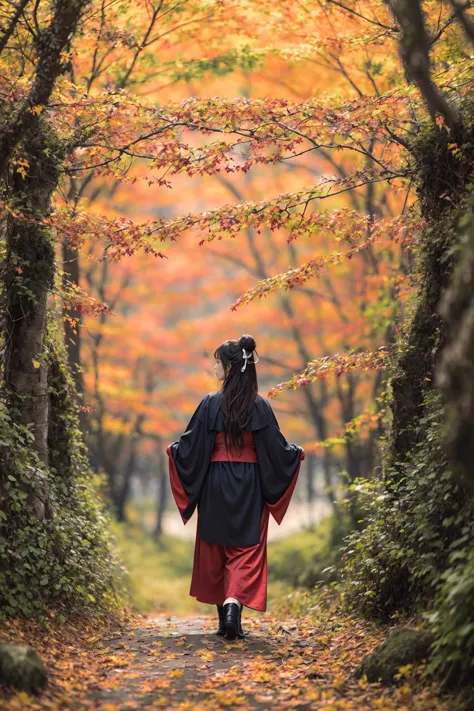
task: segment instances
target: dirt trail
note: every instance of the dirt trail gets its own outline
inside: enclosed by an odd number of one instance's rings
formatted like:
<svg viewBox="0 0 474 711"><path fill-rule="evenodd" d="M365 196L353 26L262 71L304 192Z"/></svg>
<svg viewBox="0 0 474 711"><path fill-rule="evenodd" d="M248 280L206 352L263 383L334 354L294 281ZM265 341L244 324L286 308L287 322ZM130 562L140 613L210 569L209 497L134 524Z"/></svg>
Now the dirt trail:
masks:
<svg viewBox="0 0 474 711"><path fill-rule="evenodd" d="M282 661L276 645L268 636L268 621L252 619L246 621L246 629L251 633L245 640L227 641L215 635L216 620L210 617L195 617L187 619L174 617L157 616L144 619L143 626L138 626L121 636L105 641L103 651L105 664L108 668L106 678L92 694L98 708L110 711L117 709L207 709L231 708L264 709L272 708L276 697L271 688L268 666L274 667Z"/></svg>
<svg viewBox="0 0 474 711"><path fill-rule="evenodd" d="M383 638L384 633L355 619L338 614L319 618L279 621L267 615L245 620L245 628L250 633L245 640L227 641L215 635L216 621L213 617L193 617L188 619L161 615L134 618L127 629L100 643L96 653L100 658L98 666L101 671L89 687L87 706L105 711L152 711L159 709L174 711L217 711L221 709L251 710L255 709L335 711L344 710L369 711L378 709L400 711L447 711L452 708L448 700L439 698L434 690L422 685L416 677L403 679L399 686L386 689L355 679L353 672L363 656Z"/></svg>

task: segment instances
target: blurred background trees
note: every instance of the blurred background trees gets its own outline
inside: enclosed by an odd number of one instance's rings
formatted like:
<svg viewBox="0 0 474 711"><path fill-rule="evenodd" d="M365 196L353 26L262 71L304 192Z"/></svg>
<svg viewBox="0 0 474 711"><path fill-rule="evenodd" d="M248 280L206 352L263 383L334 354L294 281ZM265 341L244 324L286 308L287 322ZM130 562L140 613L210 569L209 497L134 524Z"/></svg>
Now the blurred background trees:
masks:
<svg viewBox="0 0 474 711"><path fill-rule="evenodd" d="M176 246L160 246L168 258L165 268L150 256L141 254L120 262L101 262L103 246L91 245L86 255L65 256L69 265L81 263L82 287L99 301L108 303L114 313L86 316L84 330L77 310L66 311L67 341L71 364L85 388L87 404L93 410L85 420L97 466L108 472L114 502L117 478L126 482L130 455L153 464L147 481L156 480L158 469L157 432L166 442L178 435L203 392L215 388L212 372L212 352L222 340L248 330L256 335L262 359L260 370L262 393L304 367L315 356L330 356L355 349L373 351L393 340L395 320L410 292L409 269L413 255L409 240L381 229L376 247L371 241L381 222L396 218L412 201L408 187L379 187L377 179L327 199L328 226L311 232L303 224L297 239L289 241L286 229L244 227L239 243L224 240L196 248L196 236L182 233ZM374 36L368 22L328 5L312 11L285 8L271 13L269 26L266 6L252 10L252 27L245 22L245 9L226 7L225 22L231 23L224 43L211 22L208 29L216 48L206 47L206 62L191 52L193 31L199 37L202 27L197 20L186 28L186 36L166 30L166 43L171 42L178 66L173 68L167 43L166 59L161 60L159 40L153 48L153 70L147 66L132 90L141 95L176 101L192 96L243 96L251 100L270 95L296 103L336 88L342 101L382 94L397 75L396 50L388 30ZM73 199L84 207L137 220L156 217L170 220L187 212L203 211L233 202L257 201L303 188L308 182L335 177L341 181L373 164L393 146L371 137L367 146L345 150L339 137L329 146L318 146L270 169L257 166L246 175L220 172L210 176L175 177L172 188L142 185L148 169L144 161L135 162L131 181L87 174ZM341 479L370 475L380 462L376 439L381 432L383 370L371 374L352 370L343 378L318 379L290 397L283 394L274 402L283 429L315 454L307 460L303 498L324 491L333 506ZM319 255L327 262L316 281L308 281L230 314L229 307L248 287ZM351 67L357 41L367 41L361 66ZM85 83L110 86L110 70ZM126 79L131 82L141 63L152 61L139 55ZM379 65L388 41L391 45L391 58ZM350 263L339 256L353 246ZM94 71L88 53L83 71ZM244 46L241 39L241 22L247 32ZM332 24L342 22L336 39ZM318 209L309 204L306 216ZM161 14L155 18L158 33ZM298 35L301 48L293 43Z"/></svg>

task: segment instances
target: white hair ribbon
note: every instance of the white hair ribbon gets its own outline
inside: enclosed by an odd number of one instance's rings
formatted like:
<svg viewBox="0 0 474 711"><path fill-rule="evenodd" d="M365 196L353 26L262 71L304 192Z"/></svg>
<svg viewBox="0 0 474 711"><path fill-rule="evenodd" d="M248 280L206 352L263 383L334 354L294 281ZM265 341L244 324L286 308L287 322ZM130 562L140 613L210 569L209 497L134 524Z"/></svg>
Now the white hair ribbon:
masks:
<svg viewBox="0 0 474 711"><path fill-rule="evenodd" d="M242 351L244 362L244 364L241 369L241 372L245 372L248 363L250 358L254 355L254 359L250 362L254 364L258 362L258 355L255 360L255 352L247 353L245 349L243 347Z"/></svg>

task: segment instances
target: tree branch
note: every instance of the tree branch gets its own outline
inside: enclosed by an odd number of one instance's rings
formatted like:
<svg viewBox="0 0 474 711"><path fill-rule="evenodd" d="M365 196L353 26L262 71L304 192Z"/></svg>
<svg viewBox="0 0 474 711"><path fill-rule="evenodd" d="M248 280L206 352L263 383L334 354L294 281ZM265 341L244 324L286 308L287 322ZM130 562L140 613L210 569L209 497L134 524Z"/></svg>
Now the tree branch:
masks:
<svg viewBox="0 0 474 711"><path fill-rule="evenodd" d="M399 24L402 32L399 48L401 57L406 70L407 77L416 84L425 100L428 109L433 119L439 114L444 117L448 125L452 128L457 124L457 116L431 78L430 63L429 55L431 44L426 28L421 4L421 0L385 0Z"/></svg>
<svg viewBox="0 0 474 711"><path fill-rule="evenodd" d="M61 54L74 34L82 12L90 0L56 0L54 15L50 25L42 32L39 38L39 53L35 78L28 96L22 106L16 114L0 131L0 174L4 173L10 156L26 132L35 128L38 124L41 111L48 101L51 95L56 81L62 70L61 61ZM39 106L39 112L35 109Z"/></svg>
<svg viewBox="0 0 474 711"><path fill-rule="evenodd" d="M347 12L358 17L363 20L369 23L377 26L383 29L395 32L399 31L396 26L390 26L380 22L380 21L370 19L354 10L354 9L348 7L342 3L337 0L328 0L328 2L341 8Z"/></svg>
<svg viewBox="0 0 474 711"><path fill-rule="evenodd" d="M455 17L458 19L470 41L474 44L474 21L471 16L467 15L466 11L471 8L472 4L471 2L462 2L459 0L450 0L450 1L455 13Z"/></svg>
<svg viewBox="0 0 474 711"><path fill-rule="evenodd" d="M1 31L0 42L0 53L2 52L7 44L9 39L13 33L18 22L26 6L31 0L21 0L17 7L16 11L10 20L10 22L6 29Z"/></svg>

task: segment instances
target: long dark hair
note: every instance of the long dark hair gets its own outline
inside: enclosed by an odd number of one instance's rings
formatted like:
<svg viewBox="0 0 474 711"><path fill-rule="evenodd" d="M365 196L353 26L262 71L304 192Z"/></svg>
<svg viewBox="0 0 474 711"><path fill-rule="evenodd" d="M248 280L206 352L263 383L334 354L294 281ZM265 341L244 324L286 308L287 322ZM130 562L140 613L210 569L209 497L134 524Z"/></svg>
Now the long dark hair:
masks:
<svg viewBox="0 0 474 711"><path fill-rule="evenodd" d="M254 338L249 335L242 335L239 340L229 340L222 343L215 351L214 357L220 360L224 368L225 376L221 391L222 395L221 403L224 416L224 431L226 446L229 449L243 450L243 433L250 419L258 391L258 385L256 369L256 344ZM244 350L249 359L244 358Z"/></svg>

